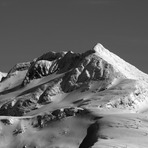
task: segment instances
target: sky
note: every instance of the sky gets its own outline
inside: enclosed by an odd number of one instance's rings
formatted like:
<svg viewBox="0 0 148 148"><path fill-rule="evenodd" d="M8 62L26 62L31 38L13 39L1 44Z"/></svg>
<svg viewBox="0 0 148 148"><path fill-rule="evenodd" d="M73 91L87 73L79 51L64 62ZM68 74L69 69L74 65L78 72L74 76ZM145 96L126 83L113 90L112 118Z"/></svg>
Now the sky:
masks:
<svg viewBox="0 0 148 148"><path fill-rule="evenodd" d="M128 62L134 65L144 72L148 73L148 33L148 0L0 0L0 71L7 72L17 63L30 61L49 51L66 51L70 50L81 53L93 48L97 43L101 43L102 45Z"/></svg>

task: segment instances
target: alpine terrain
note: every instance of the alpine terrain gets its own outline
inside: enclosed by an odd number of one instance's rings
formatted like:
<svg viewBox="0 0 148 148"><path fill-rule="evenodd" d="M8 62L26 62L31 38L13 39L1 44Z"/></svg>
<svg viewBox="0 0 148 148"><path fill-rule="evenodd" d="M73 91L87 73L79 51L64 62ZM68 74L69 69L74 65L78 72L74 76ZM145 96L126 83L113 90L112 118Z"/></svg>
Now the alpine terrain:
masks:
<svg viewBox="0 0 148 148"><path fill-rule="evenodd" d="M94 48L83 53L75 53L71 51L55 52L49 52L29 62L16 64L7 74L0 72L0 148L148 148L148 75L142 72L116 55L104 48L101 44L97 44Z"/></svg>

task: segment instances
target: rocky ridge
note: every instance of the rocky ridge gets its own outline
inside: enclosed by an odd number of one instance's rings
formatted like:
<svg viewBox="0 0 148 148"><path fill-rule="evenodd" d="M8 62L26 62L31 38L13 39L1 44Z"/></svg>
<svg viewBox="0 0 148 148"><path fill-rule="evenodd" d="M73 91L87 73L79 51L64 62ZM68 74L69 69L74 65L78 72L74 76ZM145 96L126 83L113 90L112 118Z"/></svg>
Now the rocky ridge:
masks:
<svg viewBox="0 0 148 148"><path fill-rule="evenodd" d="M1 115L6 115L21 116L32 110L38 109L44 104L48 104L55 101L52 98L60 94L65 93L69 93L78 89L82 87L89 89L91 82L96 81L103 84L99 90L100 91L106 90L116 80L129 79L133 79L137 81L137 88L134 89L138 92L143 86L148 88L148 76L133 66L123 60L103 47L101 44L97 44L93 49L81 54L71 52L71 51L67 52L63 52L57 53L53 52L49 52L36 59L31 62L24 63L18 64L13 68L12 68L8 74L9 75L17 71L22 71L27 70L26 75L22 81L21 87L26 87L29 83L31 84L33 80L41 79L54 74L63 74L62 76L49 81L48 83L40 85L31 90L16 97L10 101L1 105L0 112ZM146 88L144 93L139 92L139 94L147 96L148 92ZM108 101L107 106L111 103ZM127 95L132 97L132 94Z"/></svg>
<svg viewBox="0 0 148 148"><path fill-rule="evenodd" d="M90 135L94 136L99 128L99 124L98 120L101 118L102 114L109 115L107 114L124 113L139 113L139 114L147 112L148 108L147 104L148 92L148 75L142 72L138 69L103 47L101 44L97 44L94 48L83 53L75 53L71 51L65 52L48 52L30 62L16 64L3 79L0 83L0 122L5 126L15 125L17 127L13 130L12 135L17 137L17 135L23 134L25 135L29 128L34 128L41 131L49 127L53 123L64 122L69 121L69 119L76 121L82 118L88 118L92 124L88 129L86 137L79 146L83 148L90 136ZM96 141L93 141L91 147L98 140L96 135L95 135ZM98 128L93 132L91 132L93 128ZM24 147L24 143L19 147ZM89 143L86 148L90 147ZM101 135L105 140L104 136ZM91 134L89 132L90 129Z"/></svg>

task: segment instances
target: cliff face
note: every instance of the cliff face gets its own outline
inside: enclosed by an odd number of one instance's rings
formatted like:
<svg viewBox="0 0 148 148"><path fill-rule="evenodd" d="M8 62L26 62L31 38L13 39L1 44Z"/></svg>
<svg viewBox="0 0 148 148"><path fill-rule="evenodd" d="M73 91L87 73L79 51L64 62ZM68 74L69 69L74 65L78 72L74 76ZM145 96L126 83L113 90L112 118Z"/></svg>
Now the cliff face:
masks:
<svg viewBox="0 0 148 148"><path fill-rule="evenodd" d="M37 58L30 62L22 63L16 65L12 68L4 79L0 83L0 116L8 116L7 120L3 119L5 123L11 123L9 117L13 115L12 120L17 119L20 125L26 124L34 128L43 128L48 126L52 122L56 122L61 119L67 120L68 117L75 120L74 116L79 117L87 117L93 123L88 130L86 140L92 133L89 136L89 130L93 128L94 132L98 131L98 127L95 131L95 129L99 122L95 120L98 119L100 114L115 114L116 112L121 113L139 113L147 112L148 106L146 105L148 100L148 75L142 72L116 55L104 48L101 44L97 44L92 50L89 50L84 53L74 53L70 51L66 52L49 52ZM79 146L83 148L86 143L84 138L84 142ZM93 138L93 145L96 141ZM21 132L16 130L15 134L19 132ZM21 133L23 133L22 129Z"/></svg>

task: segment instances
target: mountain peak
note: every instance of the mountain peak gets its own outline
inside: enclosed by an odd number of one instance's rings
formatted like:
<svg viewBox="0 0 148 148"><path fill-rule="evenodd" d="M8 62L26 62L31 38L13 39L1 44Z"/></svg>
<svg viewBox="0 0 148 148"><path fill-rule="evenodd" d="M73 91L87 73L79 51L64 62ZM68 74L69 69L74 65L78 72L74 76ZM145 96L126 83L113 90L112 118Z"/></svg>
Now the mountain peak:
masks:
<svg viewBox="0 0 148 148"><path fill-rule="evenodd" d="M108 50L106 49L105 48L101 43L97 43L94 48L94 50L98 53L106 52Z"/></svg>

